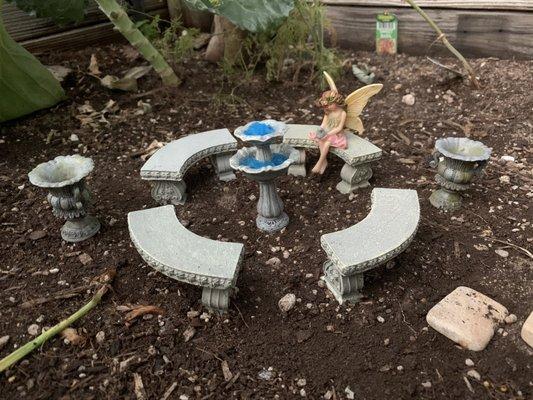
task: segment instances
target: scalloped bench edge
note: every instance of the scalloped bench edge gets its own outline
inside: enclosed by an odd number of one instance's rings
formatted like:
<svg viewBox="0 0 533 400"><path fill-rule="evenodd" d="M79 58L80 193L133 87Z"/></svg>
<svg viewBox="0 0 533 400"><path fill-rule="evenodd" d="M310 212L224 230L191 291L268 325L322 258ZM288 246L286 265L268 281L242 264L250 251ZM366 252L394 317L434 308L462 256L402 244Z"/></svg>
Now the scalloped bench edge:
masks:
<svg viewBox="0 0 533 400"><path fill-rule="evenodd" d="M230 293L235 286L242 261L244 249L243 243L225 242L213 240L197 235L187 229L179 222L172 204L128 213L128 224L131 240L144 261L154 269L175 280L203 287L202 296L203 305L220 313L226 312L228 308Z"/></svg>
<svg viewBox="0 0 533 400"><path fill-rule="evenodd" d="M340 173L341 180L336 187L338 191L344 194L348 194L359 188L370 186L369 181L373 174L370 164L371 162L379 160L382 156L382 150L378 147L366 140L350 132L345 132L348 142L347 149L331 148L330 152L346 161ZM290 166L288 173L294 176L306 176L305 163L306 157L305 152L305 148L317 148L315 142L308 137L309 132L315 131L318 127L317 125L288 124L288 130L284 137L283 142L299 149L300 155L299 162Z"/></svg>
<svg viewBox="0 0 533 400"><path fill-rule="evenodd" d="M420 209L417 190L376 188L372 192L372 207L368 215L360 222L346 229L321 236L321 245L327 255L328 259L324 264L323 270L324 274L322 278L339 303L342 304L348 301L358 302L362 295L359 291L363 288L364 282L363 273L379 266L397 256L410 245L417 231L420 218Z"/></svg>
<svg viewBox="0 0 533 400"><path fill-rule="evenodd" d="M158 204L167 204L182 205L186 200L186 185L183 178L189 168L203 158L210 156L220 181L229 181L236 178L229 164L229 159L237 149L237 141L226 128L222 128L189 135L170 142L153 154L142 167L140 173L142 179L150 181L152 185L151 195Z"/></svg>

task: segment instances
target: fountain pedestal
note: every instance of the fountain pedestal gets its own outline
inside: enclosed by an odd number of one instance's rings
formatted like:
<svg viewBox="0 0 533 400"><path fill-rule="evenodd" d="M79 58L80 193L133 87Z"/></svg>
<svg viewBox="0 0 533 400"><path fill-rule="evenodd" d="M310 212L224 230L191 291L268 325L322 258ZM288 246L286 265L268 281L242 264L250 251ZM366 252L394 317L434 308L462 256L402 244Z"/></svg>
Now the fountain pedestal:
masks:
<svg viewBox="0 0 533 400"><path fill-rule="evenodd" d="M251 124L258 124L258 122L251 123L237 129L234 135L242 140L256 146L241 149L229 160L232 168L243 172L245 177L258 183L260 192L257 207L258 215L256 219L256 224L259 229L266 232L272 232L282 230L289 222L289 217L284 211L283 202L277 193L275 179L280 176L286 174L290 165L299 159L299 152L287 144L270 145L282 137L286 130L286 125L278 121L268 120L261 123L272 127L271 131L262 135L252 135L245 133Z"/></svg>

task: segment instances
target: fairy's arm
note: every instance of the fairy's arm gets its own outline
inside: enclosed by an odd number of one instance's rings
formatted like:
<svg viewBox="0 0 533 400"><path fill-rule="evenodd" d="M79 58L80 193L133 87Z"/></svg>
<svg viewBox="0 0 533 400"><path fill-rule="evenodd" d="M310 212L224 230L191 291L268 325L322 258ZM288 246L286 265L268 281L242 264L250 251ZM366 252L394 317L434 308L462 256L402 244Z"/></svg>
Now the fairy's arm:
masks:
<svg viewBox="0 0 533 400"><path fill-rule="evenodd" d="M345 125L346 117L347 115L345 111L342 111L340 118L339 124L328 132L328 135L334 135L339 133L343 131Z"/></svg>

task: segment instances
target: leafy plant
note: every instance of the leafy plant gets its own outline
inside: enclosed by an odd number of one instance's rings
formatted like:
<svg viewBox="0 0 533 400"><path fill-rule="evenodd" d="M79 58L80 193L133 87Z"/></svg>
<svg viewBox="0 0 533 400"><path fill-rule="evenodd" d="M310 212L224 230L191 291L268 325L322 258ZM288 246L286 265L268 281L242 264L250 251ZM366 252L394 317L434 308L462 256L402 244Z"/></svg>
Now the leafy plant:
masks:
<svg viewBox="0 0 533 400"><path fill-rule="evenodd" d="M238 27L249 32L263 32L274 28L286 18L294 6L294 0L196 0L184 0L193 8L208 11L214 14L220 15L226 18Z"/></svg>
<svg viewBox="0 0 533 400"><path fill-rule="evenodd" d="M101 10L111 21L119 32L150 62L154 69L160 76L165 85L178 85L180 81L172 69L157 50L135 25L131 20L126 12L119 4L116 0L95 0ZM8 0L16 5L23 10L34 14L39 17L46 17L50 18L57 23L62 24L69 22L78 22L83 19L85 9L88 3L88 0Z"/></svg>
<svg viewBox="0 0 533 400"><path fill-rule="evenodd" d="M150 20L146 19L138 22L139 27L150 40L155 47L167 57L177 61L190 55L194 48L195 41L200 34L200 30L195 28L185 28L179 18L175 18L171 21L162 21L167 24L167 28L161 28L162 20L157 16Z"/></svg>
<svg viewBox="0 0 533 400"><path fill-rule="evenodd" d="M50 72L32 55L10 37L4 26L1 16L0 17L0 122L2 122L22 116L44 108L50 107L65 98L65 94L60 84ZM0 0L0 9L2 5L2 0Z"/></svg>
<svg viewBox="0 0 533 400"><path fill-rule="evenodd" d="M325 7L317 1L294 0L294 8L286 19L275 29L262 32L249 33L242 42L241 53L237 63L223 61L222 66L226 75L238 75L238 70L244 70L247 76L254 72L259 65L265 63L267 79L278 81L289 76L295 82L299 81L303 71L308 72L307 80L313 80L322 77L321 71L327 71L335 77L339 75L341 68L341 62L335 51L324 45L324 30L330 26L326 16Z"/></svg>

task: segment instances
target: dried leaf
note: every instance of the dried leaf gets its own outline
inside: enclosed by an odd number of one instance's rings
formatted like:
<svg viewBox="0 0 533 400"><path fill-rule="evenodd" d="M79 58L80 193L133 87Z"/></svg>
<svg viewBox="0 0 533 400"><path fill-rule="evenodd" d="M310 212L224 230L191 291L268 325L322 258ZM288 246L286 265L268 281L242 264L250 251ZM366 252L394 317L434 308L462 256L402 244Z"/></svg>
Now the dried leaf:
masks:
<svg viewBox="0 0 533 400"><path fill-rule="evenodd" d="M132 78L119 78L115 76L111 75L106 75L104 78L100 79L101 85L109 89L115 90L130 91L136 91L138 88L136 79Z"/></svg>
<svg viewBox="0 0 533 400"><path fill-rule="evenodd" d="M91 74L96 75L100 75L101 73L101 71L99 69L98 62L95 54L92 54L91 56L90 63L88 69Z"/></svg>
<svg viewBox="0 0 533 400"><path fill-rule="evenodd" d="M135 319L140 316L147 314L156 314L160 315L164 314L164 310L159 307L155 306L149 306L137 305L132 307L131 311L128 312L125 317L125 322L129 322Z"/></svg>
<svg viewBox="0 0 533 400"><path fill-rule="evenodd" d="M54 76L59 82L63 82L66 77L70 74L72 73L72 69L59 65L54 65L52 66L46 66L46 67Z"/></svg>
<svg viewBox="0 0 533 400"><path fill-rule="evenodd" d="M144 387L141 375L137 373L133 373L134 381L134 391L137 398L137 400L145 400L147 399L147 395L145 390Z"/></svg>
<svg viewBox="0 0 533 400"><path fill-rule="evenodd" d="M233 377L233 375L230 369L229 368L228 362L225 360L221 362L221 366L224 378L226 382L230 381Z"/></svg>
<svg viewBox="0 0 533 400"><path fill-rule="evenodd" d="M193 326L189 326L183 333L184 341L187 342L193 338L196 332L196 330Z"/></svg>
<svg viewBox="0 0 533 400"><path fill-rule="evenodd" d="M112 75L107 75L103 78L99 80L104 87L115 90L130 91L136 91L138 88L137 84L137 80L148 73L152 68L151 66L138 66L130 69L124 74L122 78L117 77Z"/></svg>
<svg viewBox="0 0 533 400"><path fill-rule="evenodd" d="M85 343L86 339L82 336L78 334L77 330L73 328L67 328L61 332L62 337L66 339L67 339L70 344L77 345Z"/></svg>

